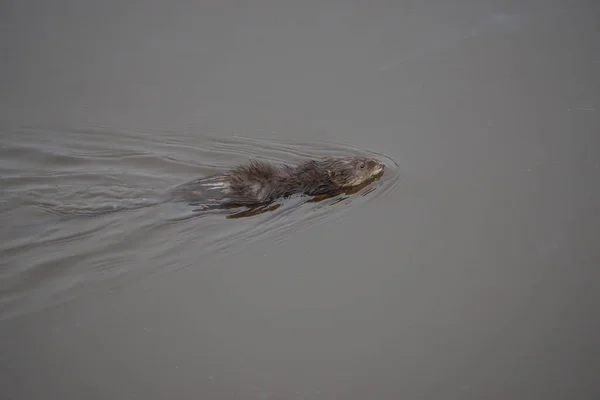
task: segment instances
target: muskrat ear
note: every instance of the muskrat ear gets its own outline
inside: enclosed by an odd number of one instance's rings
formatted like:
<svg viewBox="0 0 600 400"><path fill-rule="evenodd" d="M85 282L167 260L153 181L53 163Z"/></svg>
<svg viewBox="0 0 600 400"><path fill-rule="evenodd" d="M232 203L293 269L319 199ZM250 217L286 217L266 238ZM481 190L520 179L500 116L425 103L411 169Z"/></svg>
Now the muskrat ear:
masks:
<svg viewBox="0 0 600 400"><path fill-rule="evenodd" d="M336 172L331 170L327 170L328 177L331 178L335 177L336 176Z"/></svg>

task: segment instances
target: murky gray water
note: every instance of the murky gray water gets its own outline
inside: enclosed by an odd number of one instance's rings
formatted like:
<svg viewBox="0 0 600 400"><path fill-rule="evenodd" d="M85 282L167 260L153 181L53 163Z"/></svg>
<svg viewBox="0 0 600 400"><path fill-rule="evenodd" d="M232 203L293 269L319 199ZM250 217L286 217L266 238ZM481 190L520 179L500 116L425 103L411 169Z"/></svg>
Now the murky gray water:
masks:
<svg viewBox="0 0 600 400"><path fill-rule="evenodd" d="M599 7L592 2L528 1L513 4L497 1L351 3L347 2L97 2L60 0L4 2L1 14L0 123L0 394L7 399L155 398L250 399L366 399L430 398L591 399L600 396L600 326L598 322L600 247L600 86ZM171 187L254 158L293 163L310 156L373 153L389 165L382 180L352 196L314 203L295 197L273 212L230 220L222 213L198 213L185 204L155 202ZM90 212L111 210L125 203L133 208L88 218Z"/></svg>

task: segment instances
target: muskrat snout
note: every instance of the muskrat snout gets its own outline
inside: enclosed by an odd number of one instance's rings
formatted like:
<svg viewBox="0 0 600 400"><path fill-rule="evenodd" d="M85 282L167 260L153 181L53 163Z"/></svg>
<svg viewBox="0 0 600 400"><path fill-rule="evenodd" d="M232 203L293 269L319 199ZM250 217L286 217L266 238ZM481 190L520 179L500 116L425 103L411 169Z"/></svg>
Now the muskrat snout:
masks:
<svg viewBox="0 0 600 400"><path fill-rule="evenodd" d="M385 170L385 164L384 164L380 162L376 162L376 164L374 170L374 174L378 174Z"/></svg>

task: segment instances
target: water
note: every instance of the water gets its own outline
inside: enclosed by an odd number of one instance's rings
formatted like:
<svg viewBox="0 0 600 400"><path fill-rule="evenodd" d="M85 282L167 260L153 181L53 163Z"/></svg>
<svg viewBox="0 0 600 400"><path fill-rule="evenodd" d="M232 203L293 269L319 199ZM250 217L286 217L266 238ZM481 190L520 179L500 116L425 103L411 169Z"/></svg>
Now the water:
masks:
<svg viewBox="0 0 600 400"><path fill-rule="evenodd" d="M32 1L3 3L0 19L0 185L0 392L5 399L163 398L248 399L365 399L430 398L591 399L600 396L597 305L600 288L600 211L598 6L593 2L540 1L376 2L148 2ZM255 158L293 164L306 157L367 153L381 159L388 167L382 179L357 194L311 203L300 197L287 200L276 210L239 219L222 212L199 213L185 204L157 201L172 187Z"/></svg>

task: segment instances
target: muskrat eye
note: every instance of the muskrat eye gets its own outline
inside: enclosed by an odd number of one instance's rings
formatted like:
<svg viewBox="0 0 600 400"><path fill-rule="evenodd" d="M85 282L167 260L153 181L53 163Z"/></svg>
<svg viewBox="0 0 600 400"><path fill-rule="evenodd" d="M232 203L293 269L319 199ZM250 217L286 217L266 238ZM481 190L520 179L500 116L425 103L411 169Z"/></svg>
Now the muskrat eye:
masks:
<svg viewBox="0 0 600 400"><path fill-rule="evenodd" d="M365 163L364 162L360 162L358 165L359 168L362 169L365 167Z"/></svg>

